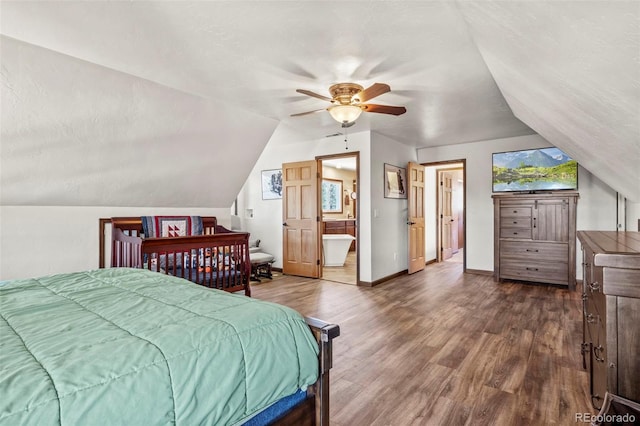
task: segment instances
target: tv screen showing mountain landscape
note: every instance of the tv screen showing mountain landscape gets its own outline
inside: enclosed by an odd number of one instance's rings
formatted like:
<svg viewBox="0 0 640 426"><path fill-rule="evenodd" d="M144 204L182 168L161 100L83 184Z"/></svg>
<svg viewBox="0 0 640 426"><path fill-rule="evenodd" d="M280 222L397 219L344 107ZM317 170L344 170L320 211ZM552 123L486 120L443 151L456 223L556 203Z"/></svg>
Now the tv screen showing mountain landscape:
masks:
<svg viewBox="0 0 640 426"><path fill-rule="evenodd" d="M577 162L557 148L543 148L538 149L493 153L493 192L532 191L543 191L577 189L578 177L578 171Z"/></svg>

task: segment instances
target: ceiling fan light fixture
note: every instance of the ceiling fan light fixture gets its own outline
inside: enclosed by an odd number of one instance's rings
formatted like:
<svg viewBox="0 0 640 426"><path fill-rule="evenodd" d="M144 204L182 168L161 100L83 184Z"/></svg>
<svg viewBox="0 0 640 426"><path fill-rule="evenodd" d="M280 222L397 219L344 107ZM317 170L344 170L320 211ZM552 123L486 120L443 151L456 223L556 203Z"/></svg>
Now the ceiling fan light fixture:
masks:
<svg viewBox="0 0 640 426"><path fill-rule="evenodd" d="M362 110L359 106L351 105L338 105L327 108L330 114L337 122L342 124L354 122L358 118L362 112Z"/></svg>

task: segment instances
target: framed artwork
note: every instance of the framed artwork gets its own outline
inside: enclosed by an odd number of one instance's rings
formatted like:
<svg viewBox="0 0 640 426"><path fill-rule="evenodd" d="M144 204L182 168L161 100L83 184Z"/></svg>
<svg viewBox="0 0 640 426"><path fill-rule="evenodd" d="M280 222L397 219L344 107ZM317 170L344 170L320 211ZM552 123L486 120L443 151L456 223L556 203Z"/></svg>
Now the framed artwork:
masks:
<svg viewBox="0 0 640 426"><path fill-rule="evenodd" d="M261 173L262 200L281 199L282 197L283 186L282 181L282 169L276 169L274 170L263 170Z"/></svg>
<svg viewBox="0 0 640 426"><path fill-rule="evenodd" d="M323 179L321 188L322 198L322 209L323 213L342 213L343 211L342 197L343 191L342 184L344 183L340 180L328 179Z"/></svg>
<svg viewBox="0 0 640 426"><path fill-rule="evenodd" d="M384 198L407 199L406 176L406 169L388 164L384 163Z"/></svg>

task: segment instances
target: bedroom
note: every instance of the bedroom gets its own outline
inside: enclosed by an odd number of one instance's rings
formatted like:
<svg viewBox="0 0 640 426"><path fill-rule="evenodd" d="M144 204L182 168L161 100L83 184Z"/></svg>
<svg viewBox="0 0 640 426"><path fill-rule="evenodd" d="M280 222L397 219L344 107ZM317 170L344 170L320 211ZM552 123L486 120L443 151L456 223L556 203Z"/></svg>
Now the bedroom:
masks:
<svg viewBox="0 0 640 426"><path fill-rule="evenodd" d="M131 3L120 9L100 2L91 6L68 2L66 8L35 3L2 2L2 181L0 278L5 279L97 268L97 219L103 217L154 214L212 214L229 225L229 206L240 193L241 212L253 208L255 218L244 225L275 253L280 253L279 211L260 201L255 186L260 170L278 168L281 163L344 152L344 136L324 138L340 130L339 125L321 114L295 119L288 115L324 105L295 95L297 87L322 92L335 80L387 81L393 89L380 102L407 106L408 113L399 117L362 117L348 133L349 149L360 152L362 177L361 217L361 280L371 283L406 269L406 243L403 202L381 198L381 172L384 162L401 166L409 160L421 162L468 158L469 185L468 269L492 270L492 220L490 180L490 153L553 144L572 154L583 167L580 178L579 228L613 230L621 222L626 197L626 229L635 230L640 210L638 192L637 64L631 60L638 48L637 8L630 2L589 2L576 9L565 3L531 2L521 11L496 2L487 10L473 2L374 5L360 22L362 3L342 3L339 10L319 4L264 4L259 14L248 4L210 3L180 11L158 5ZM397 31L391 36L385 31L363 40L372 27ZM327 24L335 22L343 31L328 33ZM399 259L386 257L389 241ZM523 50L531 61L521 66ZM358 63L361 50L370 56ZM419 120L410 126L404 119Z"/></svg>

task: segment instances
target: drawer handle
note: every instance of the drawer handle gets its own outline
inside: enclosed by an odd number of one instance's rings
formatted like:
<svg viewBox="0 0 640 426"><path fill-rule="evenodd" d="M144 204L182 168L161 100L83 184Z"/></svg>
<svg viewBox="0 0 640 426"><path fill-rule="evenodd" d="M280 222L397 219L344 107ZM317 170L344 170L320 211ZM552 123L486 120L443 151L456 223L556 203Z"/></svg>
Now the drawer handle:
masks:
<svg viewBox="0 0 640 426"><path fill-rule="evenodd" d="M589 283L588 285L592 292L596 292L600 290L600 287L599 282L595 281L593 283Z"/></svg>
<svg viewBox="0 0 640 426"><path fill-rule="evenodd" d="M526 249L527 252L539 252L539 250L537 249Z"/></svg>
<svg viewBox="0 0 640 426"><path fill-rule="evenodd" d="M605 349L600 345L593 347L594 356L597 362L605 362L605 358L600 356L602 355L601 352Z"/></svg>
<svg viewBox="0 0 640 426"><path fill-rule="evenodd" d="M513 210L513 213L517 213L518 211L517 210Z"/></svg>
<svg viewBox="0 0 640 426"><path fill-rule="evenodd" d="M587 314L586 315L586 320L587 322L592 324L596 322L595 316L593 314L589 313Z"/></svg>
<svg viewBox="0 0 640 426"><path fill-rule="evenodd" d="M537 271L540 269L536 268L526 267L526 270L533 271Z"/></svg>
<svg viewBox="0 0 640 426"><path fill-rule="evenodd" d="M513 232L513 235L517 235L518 233L517 232Z"/></svg>
<svg viewBox="0 0 640 426"><path fill-rule="evenodd" d="M517 221L513 221L513 224L517 224L518 222Z"/></svg>

